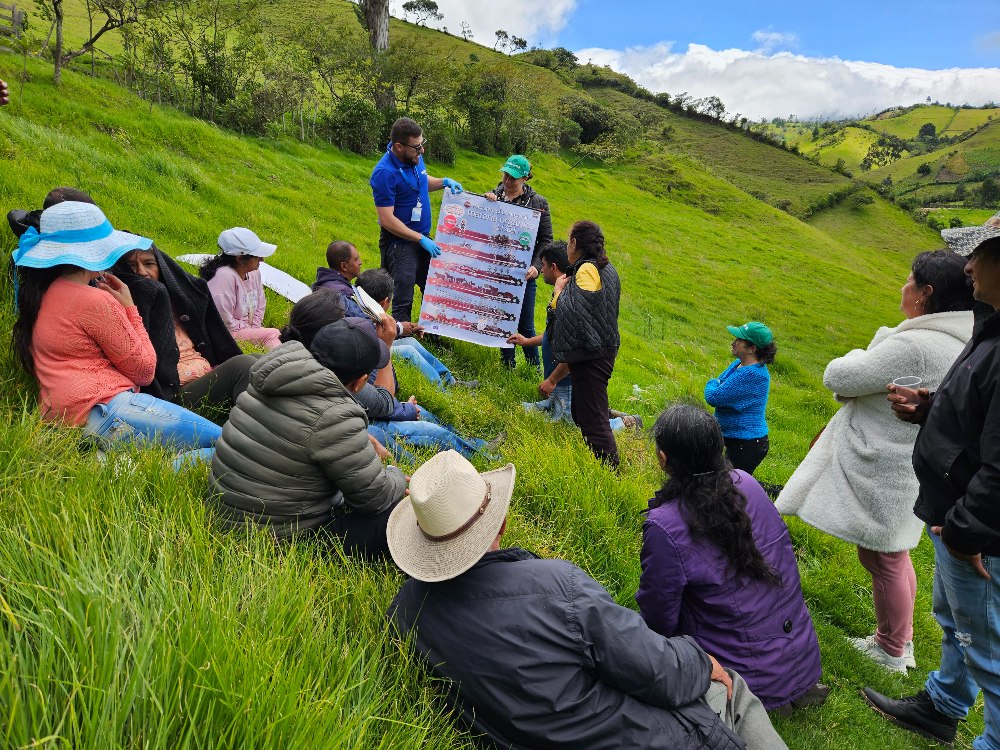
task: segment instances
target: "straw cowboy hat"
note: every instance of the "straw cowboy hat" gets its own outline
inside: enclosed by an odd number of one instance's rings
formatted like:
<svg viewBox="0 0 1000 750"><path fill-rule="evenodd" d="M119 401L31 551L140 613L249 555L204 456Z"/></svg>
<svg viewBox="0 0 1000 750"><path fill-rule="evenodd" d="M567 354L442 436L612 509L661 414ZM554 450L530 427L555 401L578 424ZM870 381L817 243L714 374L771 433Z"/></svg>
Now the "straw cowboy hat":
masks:
<svg viewBox="0 0 1000 750"><path fill-rule="evenodd" d="M941 229L941 236L951 250L962 256L968 256L981 244L990 239L1000 236L1000 213L997 213L980 226Z"/></svg>
<svg viewBox="0 0 1000 750"><path fill-rule="evenodd" d="M509 507L515 479L515 465L479 474L469 461L453 449L437 454L417 469L410 481L408 494L391 513L387 527L387 539L391 556L399 568L412 577L427 582L438 582L454 578L471 568L486 553L501 529Z"/></svg>
<svg viewBox="0 0 1000 750"><path fill-rule="evenodd" d="M29 228L20 236L18 248L12 253L15 265L36 268L48 268L63 264L72 265L92 271L102 271L109 268L124 255L132 250L147 250L152 244L152 240L129 233L115 230L97 206L83 202L67 201L50 207L41 213L39 229Z"/></svg>

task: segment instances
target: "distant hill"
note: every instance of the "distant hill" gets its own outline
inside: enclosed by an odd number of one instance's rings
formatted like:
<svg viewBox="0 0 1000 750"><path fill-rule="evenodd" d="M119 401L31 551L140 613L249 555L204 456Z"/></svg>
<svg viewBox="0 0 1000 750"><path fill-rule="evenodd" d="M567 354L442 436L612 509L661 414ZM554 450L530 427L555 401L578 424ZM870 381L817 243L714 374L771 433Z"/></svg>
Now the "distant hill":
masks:
<svg viewBox="0 0 1000 750"><path fill-rule="evenodd" d="M824 165L841 168L875 185L887 183L888 191L906 207L933 206L972 207L985 204L994 205L997 199L983 201L984 182L1000 178L1000 107L962 108L932 104L893 109L862 120L818 123L783 122L772 126L771 132L789 146ZM880 158L866 165L865 160L881 146Z"/></svg>

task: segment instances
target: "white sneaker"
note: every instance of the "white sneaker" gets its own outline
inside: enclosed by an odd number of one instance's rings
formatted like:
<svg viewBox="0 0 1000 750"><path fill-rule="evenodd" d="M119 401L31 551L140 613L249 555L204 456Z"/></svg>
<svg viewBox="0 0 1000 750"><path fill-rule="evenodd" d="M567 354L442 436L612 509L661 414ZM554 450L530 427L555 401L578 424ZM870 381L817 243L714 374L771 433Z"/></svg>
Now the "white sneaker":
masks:
<svg viewBox="0 0 1000 750"><path fill-rule="evenodd" d="M847 638L852 646L884 668L892 672L903 674L907 673L906 656L895 657L888 654L875 640L875 635L864 638Z"/></svg>
<svg viewBox="0 0 1000 750"><path fill-rule="evenodd" d="M914 654L914 645L912 640L905 642L903 656L907 669L916 669L916 664Z"/></svg>

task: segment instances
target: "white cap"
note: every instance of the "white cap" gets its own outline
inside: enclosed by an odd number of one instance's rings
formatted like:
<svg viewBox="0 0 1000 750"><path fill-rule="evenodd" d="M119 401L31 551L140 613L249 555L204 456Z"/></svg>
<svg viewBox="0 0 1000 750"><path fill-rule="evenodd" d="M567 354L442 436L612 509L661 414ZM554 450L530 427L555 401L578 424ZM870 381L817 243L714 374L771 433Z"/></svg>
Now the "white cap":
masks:
<svg viewBox="0 0 1000 750"><path fill-rule="evenodd" d="M222 231L218 239L218 245L224 254L236 256L242 256L247 255L265 258L273 254L276 249L276 245L263 242L253 231L242 227L236 227Z"/></svg>

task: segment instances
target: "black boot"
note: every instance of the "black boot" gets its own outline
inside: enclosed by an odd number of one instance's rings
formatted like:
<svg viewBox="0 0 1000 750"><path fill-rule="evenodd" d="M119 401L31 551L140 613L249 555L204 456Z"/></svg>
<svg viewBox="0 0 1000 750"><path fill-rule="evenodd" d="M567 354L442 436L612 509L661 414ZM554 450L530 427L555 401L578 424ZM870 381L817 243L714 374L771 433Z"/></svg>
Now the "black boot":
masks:
<svg viewBox="0 0 1000 750"><path fill-rule="evenodd" d="M956 736L958 720L945 715L938 710L927 692L923 690L912 696L896 700L888 697L870 688L863 688L862 693L867 702L877 711L894 723L917 734L945 745L951 746Z"/></svg>

